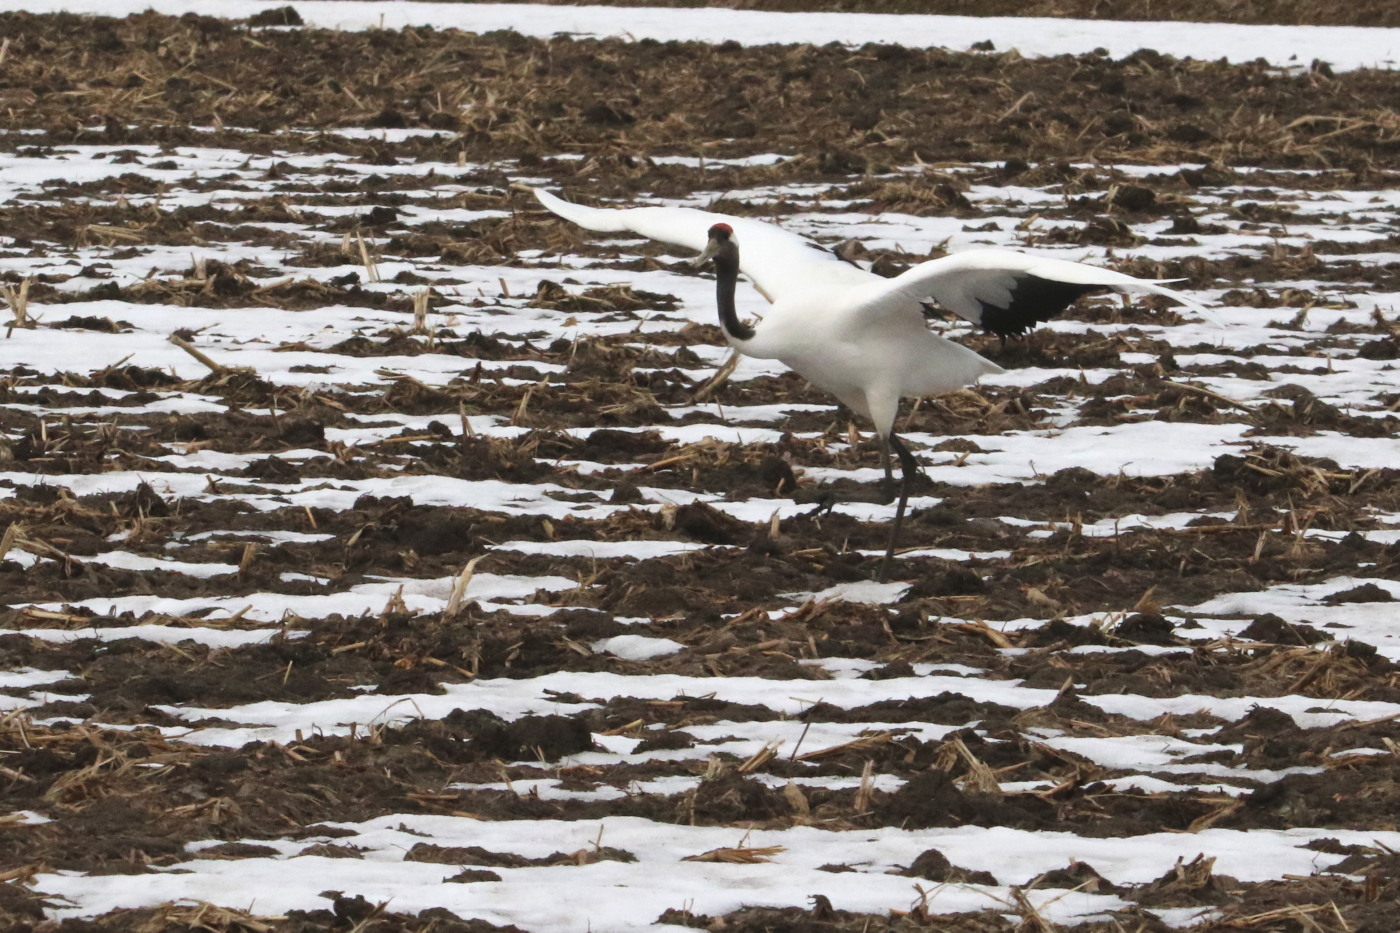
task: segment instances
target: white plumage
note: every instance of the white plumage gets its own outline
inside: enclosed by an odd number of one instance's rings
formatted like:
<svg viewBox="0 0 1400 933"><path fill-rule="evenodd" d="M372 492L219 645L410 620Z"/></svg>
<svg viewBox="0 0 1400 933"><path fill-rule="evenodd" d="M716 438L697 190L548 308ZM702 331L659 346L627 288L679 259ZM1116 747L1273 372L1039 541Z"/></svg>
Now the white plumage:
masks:
<svg viewBox="0 0 1400 933"><path fill-rule="evenodd" d="M622 209L599 209L566 201L542 189L528 188L546 209L582 227L601 232L631 233L701 252L707 246L709 229L716 223L728 223L745 249L742 270L768 299L776 303L781 296L798 294L816 286L855 286L879 278L844 261L812 241L769 223L689 208L671 207L646 207Z"/></svg>
<svg viewBox="0 0 1400 933"><path fill-rule="evenodd" d="M1003 370L969 349L931 332L922 309L930 302L1001 335L1017 334L1059 312L1083 294L1104 289L1159 294L1204 311L1194 299L1161 284L1090 265L996 249L975 249L922 263L888 279L854 265L812 241L768 223L689 208L667 207L600 209L568 202L540 189L521 185L553 213L593 231L630 233L700 251L715 262L721 322L730 343L744 355L779 360L871 421L880 437L887 479L890 475L887 451L891 446L900 457L904 480L882 576L887 572L907 500L909 480L918 464L892 430L900 399L950 392ZM736 277L742 270L772 305L753 328L739 323L733 300Z"/></svg>

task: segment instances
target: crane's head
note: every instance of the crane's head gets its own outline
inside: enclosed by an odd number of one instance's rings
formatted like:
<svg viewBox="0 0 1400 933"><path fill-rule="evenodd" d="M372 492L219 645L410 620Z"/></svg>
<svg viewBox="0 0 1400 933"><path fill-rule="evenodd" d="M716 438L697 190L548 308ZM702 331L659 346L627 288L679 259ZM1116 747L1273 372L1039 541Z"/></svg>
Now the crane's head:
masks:
<svg viewBox="0 0 1400 933"><path fill-rule="evenodd" d="M728 223L716 223L708 230L708 242L705 248L693 263L698 267L712 260L732 258L737 268L737 254L738 248L733 229Z"/></svg>

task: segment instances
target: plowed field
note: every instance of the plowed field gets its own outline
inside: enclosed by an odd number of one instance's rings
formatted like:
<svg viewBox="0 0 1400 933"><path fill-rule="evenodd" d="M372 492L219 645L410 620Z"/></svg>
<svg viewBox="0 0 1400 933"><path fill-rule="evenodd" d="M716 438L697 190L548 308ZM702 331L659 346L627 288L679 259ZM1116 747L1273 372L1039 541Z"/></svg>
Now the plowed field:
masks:
<svg viewBox="0 0 1400 933"><path fill-rule="evenodd" d="M1179 60L1156 52L1030 59L1013 52L626 42L421 30L346 32L149 13L122 20L0 15L0 272L11 319L0 358L0 927L22 930L952 930L1390 930L1399 926L1400 554L1397 81L1392 72ZM951 317L929 323L1009 370L967 391L906 404L897 425L923 466L891 583L873 583L893 514L868 426L776 363L744 359L726 382L711 280L674 247L576 230L509 186L522 180L595 205L685 204L772 220L888 272L977 244L1022 248L1171 280L1213 309L1209 318L1159 299L1089 298L1026 338L1003 342ZM762 314L763 298L743 288L741 313Z"/></svg>

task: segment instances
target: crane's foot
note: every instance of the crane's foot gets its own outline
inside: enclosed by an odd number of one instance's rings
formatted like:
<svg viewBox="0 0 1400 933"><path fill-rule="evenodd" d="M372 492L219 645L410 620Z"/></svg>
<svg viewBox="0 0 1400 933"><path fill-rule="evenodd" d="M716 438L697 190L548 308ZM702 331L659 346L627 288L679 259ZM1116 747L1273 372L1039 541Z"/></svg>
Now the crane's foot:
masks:
<svg viewBox="0 0 1400 933"><path fill-rule="evenodd" d="M840 501L833 492L827 491L816 499L814 507L809 511L804 513L804 517L813 518L819 518L831 514L834 508Z"/></svg>

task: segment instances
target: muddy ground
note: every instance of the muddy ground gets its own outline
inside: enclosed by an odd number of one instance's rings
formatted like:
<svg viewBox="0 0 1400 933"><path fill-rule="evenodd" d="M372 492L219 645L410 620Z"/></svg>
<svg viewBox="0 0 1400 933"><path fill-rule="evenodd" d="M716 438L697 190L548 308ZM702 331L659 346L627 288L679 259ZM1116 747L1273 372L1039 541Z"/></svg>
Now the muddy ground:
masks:
<svg viewBox="0 0 1400 933"><path fill-rule="evenodd" d="M1375 26L1382 27L1400 24L1400 15L1389 3L1367 2L1342 5L1309 0L1280 0L1266 5L1215 0L1174 0L1168 3L1151 0L815 0L723 0L706 4L684 3L679 0L644 0L631 6L713 6L729 8L795 12L819 10L863 13L928 14L994 17L1065 17L1086 19L1209 22ZM561 0L540 0L544 2L563 4Z"/></svg>
<svg viewBox="0 0 1400 933"><path fill-rule="evenodd" d="M1209 829L1400 830L1394 717L1307 728L1264 706L1235 721L1201 712L1135 720L1085 701L1098 695L1272 697L1400 703L1400 667L1342 631L1257 615L1232 639L1196 639L1186 608L1222 595L1352 576L1400 580L1400 546L1373 535L1400 506L1400 469L1360 468L1290 452L1281 438L1393 436L1396 395L1374 394L1357 413L1292 384L1248 409L1178 383L1213 374L1290 383L1276 347L1239 347L1234 361L1177 363L1169 303L1086 303L1069 320L1142 326L1140 331L1045 331L1019 342L964 331L965 342L1011 369L1114 370L1100 382L1057 375L924 402L899 422L931 463L978 453L977 437L1076 425L1244 424L1243 442L1202 469L1142 478L1069 467L1024 483L923 482L917 493L942 500L910 516L898 578L914 584L889 605L797 599L873 576L888 528L823 506L882 499L870 444L849 445L850 416L791 373L731 381L714 398L727 407L806 404L772 424L777 441L678 443L657 428L695 401L722 341L711 323L644 331L641 322L679 300L623 285L580 294L550 262L579 255L642 272L670 266L662 248L611 244L554 222L506 186L522 173L589 200L812 185L845 211L959 218L970 232L989 220L969 185L1047 187L1060 196L1039 243L1113 247L1120 267L1298 318L1295 358L1400 356L1394 322L1386 316L1307 333L1306 314L1365 291L1400 291L1394 234L1358 248L1342 238L1242 255L1133 262L1134 247L1200 242L1202 198L1240 189L1223 208L1233 223L1283 229L1307 220L1294 203L1246 194L1268 181L1305 194L1396 186L1395 75L1176 61L1157 54L1028 60L1006 53L530 40L423 30L335 34L148 13L119 22L6 13L0 145L10 157L55 158L71 147L130 148L130 173L54 182L0 206L5 257L43 266L26 288L47 329L131 334L122 307L339 309L397 313L403 323L284 351L317 353L316 366L439 355L461 359L461 374L434 386L412 376L315 389L237 370L70 363L56 373L14 358L0 375L0 529L0 655L5 669L65 673L0 692L23 703L0 715L0 926L18 930L491 930L441 909L408 916L342 890L317 909L259 918L225 906L163 906L66 919L39 879L48 873L143 874L189 861L194 841L203 860L266 857L266 842L336 835L324 825L405 813L470 814L482 820L639 818L690 825L868 827L1004 826L1106 837ZM485 710L223 748L180 739L185 728L243 725L218 713L244 704L441 694L447 686L568 671L819 682L832 675L817 659L860 660L869 680L910 677L919 664L966 665L984 678L1055 691L1054 701L1026 710L954 695L806 709L807 722L977 724L934 742L882 730L849 745L744 761L729 753L562 767L603 734L637 737L640 751L698 748L697 725L785 719L772 709L699 696L598 698L582 712L507 721ZM1167 929L1153 908L1213 908L1198 930L1391 930L1400 886L1393 850L1333 842L1341 866L1307 877L1244 883L1194 862L1148 884L1115 887L1082 862L1030 886L1116 892L1130 906L1074 930ZM372 581L450 578L479 557L481 573L574 581L523 600L558 610L538 617L468 601L458 612L416 612L396 597L366 615L290 615L273 623L213 611L100 613L78 604L120 594L187 600L343 592ZM575 342L547 332L413 326L413 293L441 308L457 267L512 266L541 264L534 295L484 294L481 304L638 323L637 329ZM626 505L602 518L560 517L364 494L343 509L278 503L298 485L352 483L407 475L554 485L554 499ZM720 919L676 910L654 920L725 930L1050 930L1028 901L977 914L850 914L817 897L807 908L750 909ZM332 158L315 178L270 165L262 194L161 207L160 149L195 146ZM1109 782L1132 773L1039 742L1033 729L1075 736L1206 737L1231 749L1171 778L1182 790L1124 790ZM676 775L705 779L687 791L572 800L458 786L551 777L585 791ZM648 559L578 557L496 547L505 542L677 542L707 547ZM700 501L658 508L641 488L810 505L775 529ZM122 278L119 264L165 247L213 254L235 242L261 254ZM237 646L100 634L133 624L273 633ZM405 858L463 867L463 884L518 865L513 854L426 848ZM589 646L631 631L637 618L680 651L629 661ZM1237 783L1237 795L1203 789L1204 764L1254 770L1316 765L1320 772ZM850 786L790 793L756 776L859 778L868 762L898 790ZM932 884L987 882L931 850L904 871ZM1087 534L1096 522L1200 512L1183 527ZM359 236L380 262L421 263L389 284L357 270ZM220 566L210 574L114 565L111 552ZM724 198L718 208L768 217L815 208L795 196L788 204ZM336 431L426 417L372 442L345 442ZM140 472L141 484L84 493L72 478ZM390 168L459 160L472 168L446 181ZM775 164L696 165L659 156L735 159L771 153L793 157ZM423 222L407 206L493 213L492 217ZM208 475L205 494L171 495L162 478ZM926 256L888 250L870 256L889 273ZM1374 584L1336 595L1337 603L1392 600ZM237 467L183 463L197 451L245 457ZM462 430L468 418L519 427L510 437ZM355 847L320 841L303 853L361 859ZM177 185L186 194L229 184L209 171ZM1129 179L1112 165L1189 165ZM385 166L385 174L336 173L340 160ZM158 404L179 395L212 403L198 412ZM333 130L431 130L402 139ZM327 281L296 272L345 265L351 272ZM632 857L604 848L558 860Z"/></svg>

